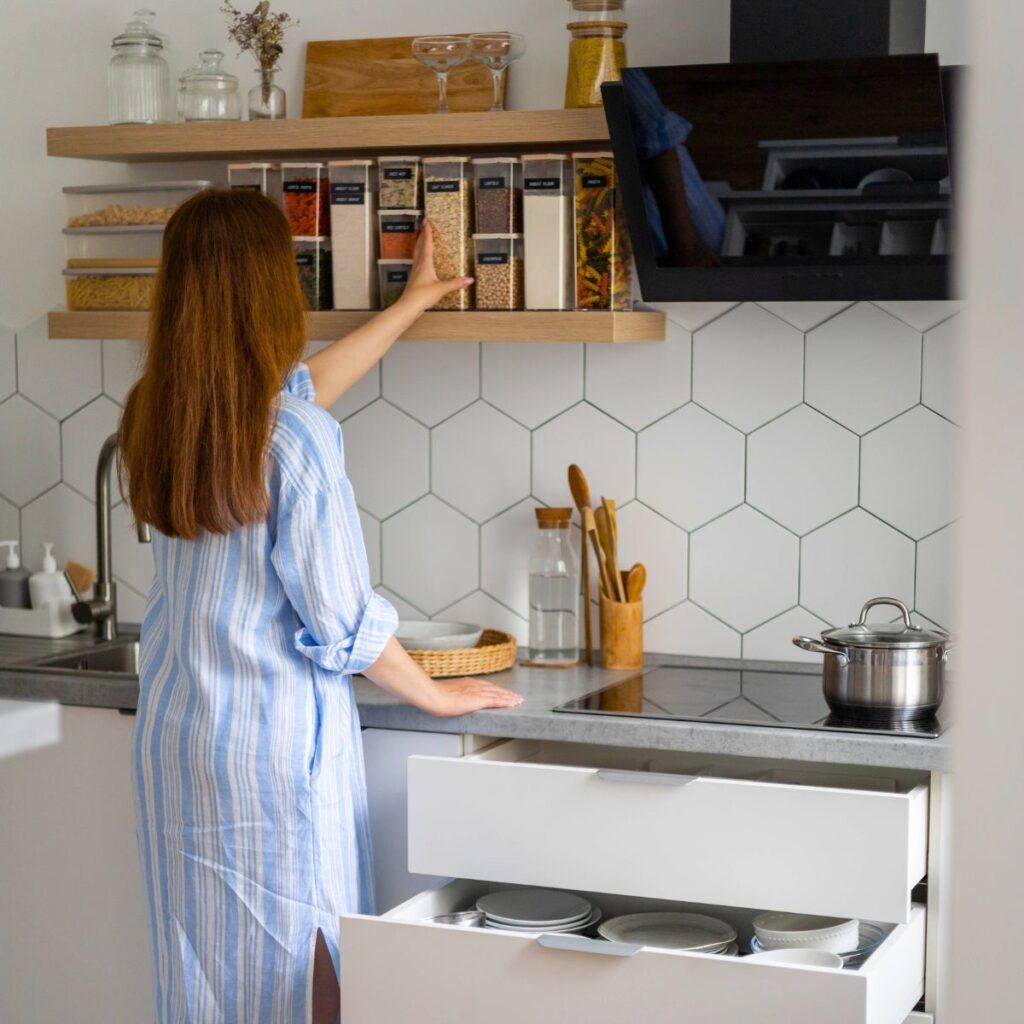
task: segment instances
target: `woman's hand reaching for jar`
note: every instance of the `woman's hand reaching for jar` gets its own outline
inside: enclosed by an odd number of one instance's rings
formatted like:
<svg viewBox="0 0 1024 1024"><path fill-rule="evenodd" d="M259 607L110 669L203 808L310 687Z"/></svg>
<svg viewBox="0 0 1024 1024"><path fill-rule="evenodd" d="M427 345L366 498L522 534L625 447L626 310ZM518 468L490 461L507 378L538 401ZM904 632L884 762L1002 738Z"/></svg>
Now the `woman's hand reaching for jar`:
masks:
<svg viewBox="0 0 1024 1024"><path fill-rule="evenodd" d="M417 315L437 305L444 296L472 285L474 279L470 277L458 277L442 281L435 271L433 229L430 219L424 218L422 230L414 251L413 264L406 287L396 304L416 311Z"/></svg>

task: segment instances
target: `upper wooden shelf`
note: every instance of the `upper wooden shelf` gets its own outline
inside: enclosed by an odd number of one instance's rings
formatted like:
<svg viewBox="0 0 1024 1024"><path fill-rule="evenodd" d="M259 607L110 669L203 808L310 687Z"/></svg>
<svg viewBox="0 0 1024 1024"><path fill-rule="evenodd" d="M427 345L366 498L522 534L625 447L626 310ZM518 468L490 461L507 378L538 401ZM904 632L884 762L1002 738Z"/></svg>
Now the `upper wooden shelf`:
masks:
<svg viewBox="0 0 1024 1024"><path fill-rule="evenodd" d="M664 341L666 330L664 314L658 311L617 312L585 311L550 312L538 311L512 312L427 312L399 340L409 341L491 342L495 341L534 342L577 342L610 343ZM54 310L48 314L49 337L66 339L142 339L146 335L148 316L147 312L81 312ZM336 311L306 313L307 336L312 340L333 340L353 331L376 313Z"/></svg>
<svg viewBox="0 0 1024 1024"><path fill-rule="evenodd" d="M487 112L249 121L47 128L47 154L53 156L133 162L302 157L411 151L419 153L455 149L482 151L505 149L561 149L607 144L608 133L603 109Z"/></svg>

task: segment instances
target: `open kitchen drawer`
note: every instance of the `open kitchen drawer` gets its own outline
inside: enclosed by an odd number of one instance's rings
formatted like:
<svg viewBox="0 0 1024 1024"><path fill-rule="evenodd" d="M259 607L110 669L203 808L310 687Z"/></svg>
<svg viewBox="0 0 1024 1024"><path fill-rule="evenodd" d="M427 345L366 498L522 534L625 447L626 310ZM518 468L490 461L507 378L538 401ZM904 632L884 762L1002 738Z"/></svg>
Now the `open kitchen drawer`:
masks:
<svg viewBox="0 0 1024 1024"><path fill-rule="evenodd" d="M760 963L741 957L718 956L632 946L573 936L544 936L428 923L426 918L472 907L480 894L507 886L460 880L420 894L381 917L348 914L341 919L342 1019L348 1024L412 1021L422 1024L480 1021L497 1024L563 1024L567 1021L724 1024L901 1024L922 996L925 965L925 909L914 906L907 924L895 926L875 953L859 969L834 969ZM586 893L608 916L645 910L685 909L658 901ZM745 943L754 912L700 907L731 922Z"/></svg>
<svg viewBox="0 0 1024 1024"><path fill-rule="evenodd" d="M414 872L460 878L499 879L512 883L902 923L911 921L911 889L927 873L928 787L920 773L836 768L831 771L695 755L537 741L502 741L469 757L413 757L409 759L409 869Z"/></svg>

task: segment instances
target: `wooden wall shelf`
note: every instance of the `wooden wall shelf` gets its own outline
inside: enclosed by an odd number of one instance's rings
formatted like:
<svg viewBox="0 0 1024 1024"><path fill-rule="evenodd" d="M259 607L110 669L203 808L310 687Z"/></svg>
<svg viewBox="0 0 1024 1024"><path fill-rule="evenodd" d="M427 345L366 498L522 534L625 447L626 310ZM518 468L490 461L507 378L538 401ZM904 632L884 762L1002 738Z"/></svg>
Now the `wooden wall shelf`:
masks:
<svg viewBox="0 0 1024 1024"><path fill-rule="evenodd" d="M175 123L152 125L113 125L47 128L47 154L53 156L133 162L330 156L352 154L373 155L390 152L434 152L456 148L484 152L495 150L556 150L607 144L608 134L603 109L594 109L433 114L199 123Z"/></svg>
<svg viewBox="0 0 1024 1024"><path fill-rule="evenodd" d="M665 315L657 310L616 313L592 311L576 312L528 312L427 312L400 340L421 341L493 342L497 341L617 343L659 341L665 340ZM148 315L144 312L76 312L55 309L48 315L49 337L63 339L140 339L145 337ZM318 312L306 314L308 337L312 340L332 340L352 331L375 314L371 312Z"/></svg>

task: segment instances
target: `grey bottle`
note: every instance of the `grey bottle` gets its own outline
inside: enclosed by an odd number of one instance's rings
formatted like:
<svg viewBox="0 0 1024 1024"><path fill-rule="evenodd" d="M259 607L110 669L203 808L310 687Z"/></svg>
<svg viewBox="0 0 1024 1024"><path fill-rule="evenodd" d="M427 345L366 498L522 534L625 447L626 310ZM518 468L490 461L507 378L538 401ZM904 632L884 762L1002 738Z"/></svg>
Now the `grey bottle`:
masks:
<svg viewBox="0 0 1024 1024"><path fill-rule="evenodd" d="M6 568L0 572L0 606L11 608L31 608L29 584L30 573L21 567L20 560L17 553L18 541L0 541L0 549L5 547L9 550L6 559Z"/></svg>

